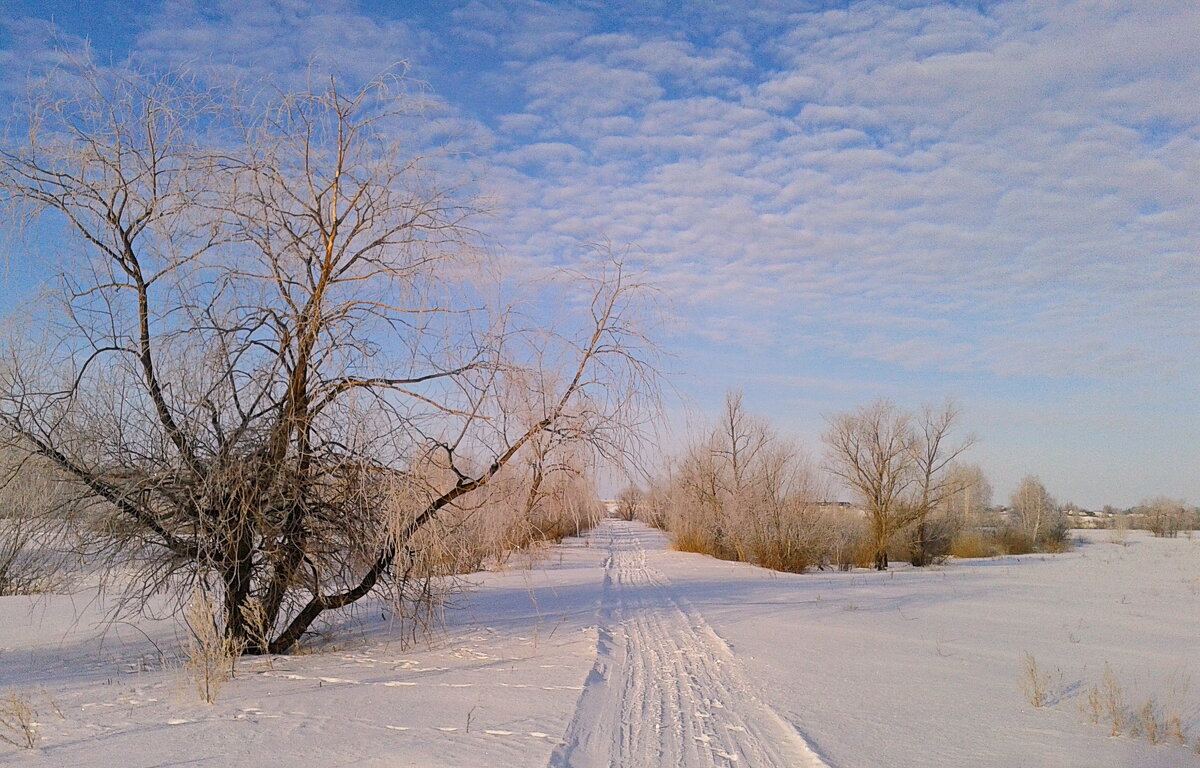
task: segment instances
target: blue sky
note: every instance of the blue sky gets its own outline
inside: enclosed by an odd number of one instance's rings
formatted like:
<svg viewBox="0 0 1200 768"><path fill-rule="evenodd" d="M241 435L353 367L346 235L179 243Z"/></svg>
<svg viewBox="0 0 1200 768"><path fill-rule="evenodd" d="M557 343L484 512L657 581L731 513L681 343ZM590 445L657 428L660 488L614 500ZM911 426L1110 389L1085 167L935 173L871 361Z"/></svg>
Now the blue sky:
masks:
<svg viewBox="0 0 1200 768"><path fill-rule="evenodd" d="M681 422L718 409L726 387L742 387L748 405L818 449L824 416L887 396L906 406L954 395L981 441L973 452L1003 500L1025 473L1038 474L1056 497L1086 505L1128 505L1158 493L1200 502L1200 238L1200 5L1193 2L844 2L838 3L580 2L37 2L6 0L0 39L0 93L15 91L30 67L53 58L53 45L89 45L100 59L201 67L217 75L302 80L310 60L349 79L366 78L401 60L437 99L429 134L471 154L468 169L493 212L477 224L518 265L572 264L586 241L603 238L638 248L644 268L663 286L670 308L663 336L685 403L670 410Z"/></svg>

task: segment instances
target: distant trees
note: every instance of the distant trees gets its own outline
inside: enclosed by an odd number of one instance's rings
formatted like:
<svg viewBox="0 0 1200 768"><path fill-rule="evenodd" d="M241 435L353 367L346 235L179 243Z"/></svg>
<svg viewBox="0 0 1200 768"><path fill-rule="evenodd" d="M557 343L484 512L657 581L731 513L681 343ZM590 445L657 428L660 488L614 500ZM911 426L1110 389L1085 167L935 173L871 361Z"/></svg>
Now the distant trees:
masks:
<svg viewBox="0 0 1200 768"><path fill-rule="evenodd" d="M1011 509L1020 528L1031 541L1039 541L1056 510L1056 503L1036 476L1029 475L1024 477L1010 498Z"/></svg>
<svg viewBox="0 0 1200 768"><path fill-rule="evenodd" d="M910 412L885 399L826 418L824 470L853 495L854 505L827 502L830 491L793 442L784 439L764 420L747 412L740 393L730 392L719 420L638 497L637 518L671 531L677 548L791 570L828 566L888 568L892 559L904 556L917 567L938 562L945 556L982 557L1038 551L1062 552L1071 546L1068 518L1036 476L1026 476L1011 496L1009 508L992 506L993 488L980 466L962 461L975 438L959 431L961 410L951 401ZM1200 522L1200 512L1185 509L1182 502L1162 498L1149 501L1135 511L1134 519L1163 537Z"/></svg>
<svg viewBox="0 0 1200 768"><path fill-rule="evenodd" d="M639 488L629 487L620 492L616 500L616 513L622 520L631 521L638 519L642 512L642 508L645 503L645 495Z"/></svg>
<svg viewBox="0 0 1200 768"><path fill-rule="evenodd" d="M1190 518L1186 505L1182 500L1159 496L1143 502L1139 505L1146 527L1155 537L1175 538L1181 530L1187 530Z"/></svg>
<svg viewBox="0 0 1200 768"><path fill-rule="evenodd" d="M46 215L65 228L66 271L59 294L33 318L40 335L13 339L0 370L0 423L13 448L53 466L101 518L90 556L118 571L137 564L131 599L166 590L186 599L197 585L218 595L226 636L249 653L289 651L322 614L352 605L374 590L400 595L424 532L436 519L463 509L528 456L521 507L535 514L584 453L618 454L656 388L652 351L636 320L645 288L613 260L602 272L573 278L581 320L553 329L523 320L489 298L497 281L470 246L469 207L403 141L416 108L401 79L385 78L347 94L337 84L293 93L211 89L178 72L144 75L83 66L53 81L31 101L22 135L0 149L0 195L13 219Z"/></svg>
<svg viewBox="0 0 1200 768"><path fill-rule="evenodd" d="M993 489L985 474L978 465L966 463L957 463L949 466L947 479L950 490L944 505L946 513L953 518L959 527L964 529L977 528L992 504Z"/></svg>

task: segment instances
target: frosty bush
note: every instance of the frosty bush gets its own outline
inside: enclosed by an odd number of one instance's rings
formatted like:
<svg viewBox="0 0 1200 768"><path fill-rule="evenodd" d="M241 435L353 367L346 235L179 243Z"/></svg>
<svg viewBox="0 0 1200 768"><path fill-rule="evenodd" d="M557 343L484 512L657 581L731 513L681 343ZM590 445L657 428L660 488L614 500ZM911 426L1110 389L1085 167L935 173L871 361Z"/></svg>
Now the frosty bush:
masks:
<svg viewBox="0 0 1200 768"><path fill-rule="evenodd" d="M817 472L799 447L785 439L761 419L746 412L740 393L732 392L726 396L725 408L717 424L682 456L665 481L651 490L644 503L645 515L671 532L675 548L797 573L832 563L847 546L819 502L825 494Z"/></svg>

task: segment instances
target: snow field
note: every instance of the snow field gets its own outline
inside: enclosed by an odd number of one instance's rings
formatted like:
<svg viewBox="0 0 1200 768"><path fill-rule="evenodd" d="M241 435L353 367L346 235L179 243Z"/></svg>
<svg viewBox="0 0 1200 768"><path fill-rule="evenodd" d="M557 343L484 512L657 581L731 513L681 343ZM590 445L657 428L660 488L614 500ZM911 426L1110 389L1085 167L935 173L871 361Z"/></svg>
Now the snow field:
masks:
<svg viewBox="0 0 1200 768"><path fill-rule="evenodd" d="M607 546L610 553L606 561L597 660L562 748L556 751L550 765L578 768L606 766L722 766L734 764L752 767L824 766L800 736L755 695L727 646L648 561L646 546L661 550L661 536L628 524L606 519L592 536Z"/></svg>
<svg viewBox="0 0 1200 768"><path fill-rule="evenodd" d="M146 767L157 766L564 766L827 766L831 768L996 766L1138 767L1200 766L1193 748L1125 736L1110 738L1106 724L1092 725L1079 706L1108 665L1123 683L1131 710L1151 696L1164 705L1171 689L1185 692L1177 706L1193 741L1200 737L1200 540L1165 540L1134 532L1125 546L1093 531L1074 552L954 562L934 568L791 575L669 550L665 536L636 523L609 520L588 535L549 550L530 568L472 575L473 586L447 607L445 627L430 642L404 648L378 605L337 630L321 652L243 661L214 706L201 705L175 663L179 632L169 619L102 625L104 600L91 593L44 599L0 598L0 691L22 690L39 711L40 745L33 752L0 747L0 762L22 766ZM1050 676L1048 706L1034 709L1019 687L1026 653Z"/></svg>

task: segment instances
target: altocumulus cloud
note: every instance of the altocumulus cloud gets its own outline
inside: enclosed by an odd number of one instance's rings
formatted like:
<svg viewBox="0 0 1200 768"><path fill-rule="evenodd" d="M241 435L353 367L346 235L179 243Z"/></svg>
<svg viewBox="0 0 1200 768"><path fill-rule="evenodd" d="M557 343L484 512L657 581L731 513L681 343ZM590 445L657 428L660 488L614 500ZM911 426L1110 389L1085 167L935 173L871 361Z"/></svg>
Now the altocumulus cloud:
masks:
<svg viewBox="0 0 1200 768"><path fill-rule="evenodd" d="M451 140L477 157L478 188L497 213L485 227L499 247L528 268L577 263L580 241L604 237L636 244L642 264L665 286L680 317L671 326L684 355L737 361L743 381L757 369L764 386L799 381L858 395L844 380L856 376L902 398L949 382L999 435L1014 413L1055 407L1065 415L1042 422L1079 426L1085 410L1136 400L1147 414L1140 428L1150 433L1171 420L1172 388L1200 378L1200 269L1195 238L1200 201L1200 6L1188 0L1142 3L1072 0L959 4L877 2L729 5L694 2L553 3L488 0L397 5L346 0L207 4L176 0L147 4L127 56L155 63L187 63L222 77L274 76L286 83L328 66L351 80L367 78L400 60L430 84L440 119L417 143ZM53 58L54 53L11 25L0 67ZM80 46L87 33L62 22L59 38ZM1003 395L975 388L988 380L1009 382ZM1118 427L1095 426L1097 441ZM1200 461L1193 447L1176 453Z"/></svg>

